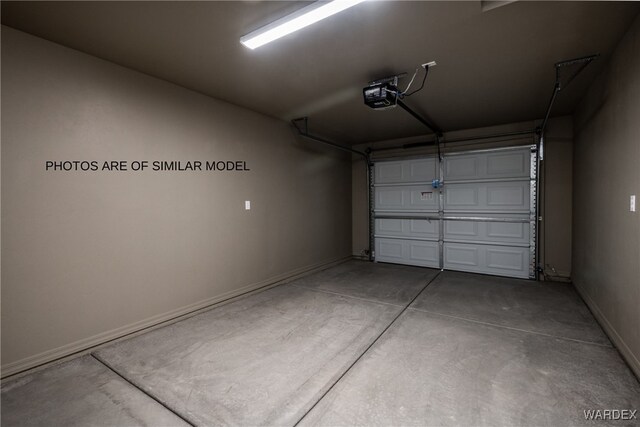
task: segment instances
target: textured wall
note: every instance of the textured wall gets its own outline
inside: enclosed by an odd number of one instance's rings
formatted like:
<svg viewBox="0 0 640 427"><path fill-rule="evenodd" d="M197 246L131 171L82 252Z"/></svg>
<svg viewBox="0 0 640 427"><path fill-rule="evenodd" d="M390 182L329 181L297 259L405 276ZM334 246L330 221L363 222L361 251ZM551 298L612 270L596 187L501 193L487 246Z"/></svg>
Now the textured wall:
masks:
<svg viewBox="0 0 640 427"><path fill-rule="evenodd" d="M351 160L342 153L297 139L288 124L207 97L6 27L2 27L2 348L3 375L55 358L273 281L351 255ZM249 172L144 172L88 171L53 172L45 170L46 160L182 160L246 160ZM252 200L252 210L244 211L244 200Z"/></svg>
<svg viewBox="0 0 640 427"><path fill-rule="evenodd" d="M574 116L574 151L573 260L574 281L598 318L636 372L640 377L640 212L629 212L629 198L631 194L640 195L640 17L635 22L618 46L605 71L589 89Z"/></svg>

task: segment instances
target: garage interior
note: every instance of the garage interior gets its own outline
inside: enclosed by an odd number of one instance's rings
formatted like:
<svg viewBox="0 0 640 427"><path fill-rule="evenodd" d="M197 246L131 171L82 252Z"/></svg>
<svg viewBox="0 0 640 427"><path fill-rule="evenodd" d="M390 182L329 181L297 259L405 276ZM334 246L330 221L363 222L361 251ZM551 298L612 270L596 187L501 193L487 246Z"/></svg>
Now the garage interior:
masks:
<svg viewBox="0 0 640 427"><path fill-rule="evenodd" d="M277 20L328 4L295 1L223 2L2 2L1 424L5 425L167 425L386 425L638 425L640 405L640 222L635 202L640 180L640 2L383 1L362 1L328 18L253 50L243 45L248 36Z"/></svg>

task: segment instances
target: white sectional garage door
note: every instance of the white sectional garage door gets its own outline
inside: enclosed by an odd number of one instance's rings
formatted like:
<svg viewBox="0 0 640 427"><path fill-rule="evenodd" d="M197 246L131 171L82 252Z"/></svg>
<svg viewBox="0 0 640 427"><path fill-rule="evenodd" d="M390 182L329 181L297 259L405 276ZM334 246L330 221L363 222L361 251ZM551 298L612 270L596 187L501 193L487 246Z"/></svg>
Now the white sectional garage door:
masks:
<svg viewBox="0 0 640 427"><path fill-rule="evenodd" d="M439 246L440 224L438 219L420 219L416 217L428 215L434 217L438 215L440 203L438 191L433 189L431 182L437 177L439 167L436 156L422 159L381 162L375 164L375 200L374 209L376 216L381 215L375 221L375 260L380 261L439 268L440 264Z"/></svg>
<svg viewBox="0 0 640 427"><path fill-rule="evenodd" d="M380 261L523 278L534 278L535 250L535 146L472 151L445 155L440 162L436 156L417 159L376 162L374 168L375 261ZM445 184L437 190L432 184L433 179L438 179Z"/></svg>

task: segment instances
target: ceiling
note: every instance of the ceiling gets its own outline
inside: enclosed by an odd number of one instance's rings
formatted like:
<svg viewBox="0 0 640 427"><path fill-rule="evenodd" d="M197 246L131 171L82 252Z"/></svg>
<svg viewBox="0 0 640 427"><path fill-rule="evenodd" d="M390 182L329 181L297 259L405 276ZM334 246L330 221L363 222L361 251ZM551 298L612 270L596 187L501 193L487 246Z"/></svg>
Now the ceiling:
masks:
<svg viewBox="0 0 640 427"><path fill-rule="evenodd" d="M400 108L374 112L362 103L362 87L369 81L406 71L411 76L417 65L433 60L439 65L431 69L424 89L406 100L406 104L447 131L543 118L555 80L554 62L598 53L602 55L559 94L552 115L571 114L591 81L601 71L616 45L640 10L640 2L586 2L374 1L366 2L253 52L239 43L240 37L307 4L303 2L250 1L174 2L13 2L1 1L3 24L258 112L285 120L308 115L311 132L349 144L429 134L426 128ZM403 88L408 81L407 77L399 83Z"/></svg>

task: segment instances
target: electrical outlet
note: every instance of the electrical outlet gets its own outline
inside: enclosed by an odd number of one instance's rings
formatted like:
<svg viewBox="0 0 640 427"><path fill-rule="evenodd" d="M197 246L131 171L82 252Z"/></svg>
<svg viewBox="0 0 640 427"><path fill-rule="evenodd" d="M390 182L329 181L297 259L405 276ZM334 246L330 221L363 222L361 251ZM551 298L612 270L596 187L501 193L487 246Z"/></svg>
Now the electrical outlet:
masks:
<svg viewBox="0 0 640 427"><path fill-rule="evenodd" d="M251 208L251 202L249 201L245 201L245 210L250 210Z"/></svg>
<svg viewBox="0 0 640 427"><path fill-rule="evenodd" d="M636 212L636 195L631 195L630 198L630 212Z"/></svg>

